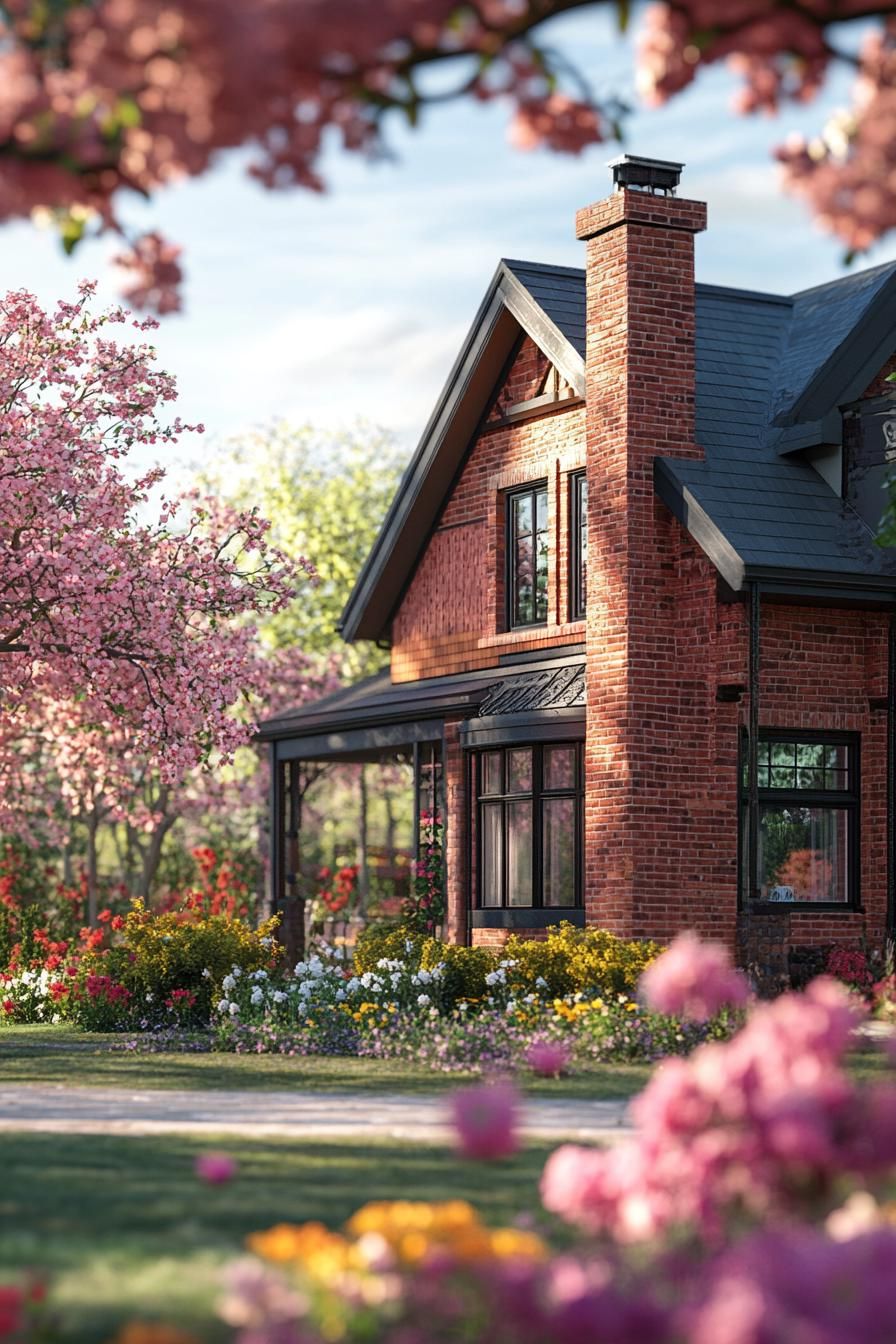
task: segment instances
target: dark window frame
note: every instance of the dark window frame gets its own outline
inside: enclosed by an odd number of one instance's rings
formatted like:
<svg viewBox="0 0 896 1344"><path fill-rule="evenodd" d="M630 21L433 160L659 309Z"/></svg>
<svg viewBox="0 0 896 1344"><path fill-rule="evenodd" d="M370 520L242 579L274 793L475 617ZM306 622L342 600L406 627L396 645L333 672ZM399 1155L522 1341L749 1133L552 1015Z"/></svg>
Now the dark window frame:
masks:
<svg viewBox="0 0 896 1344"><path fill-rule="evenodd" d="M487 747L471 753L471 808L475 816L475 840L471 848L471 875L475 898L471 903L472 914L508 918L522 926L534 911L536 919L561 921L569 911L581 911L583 906L584 872L584 757L582 741L561 738L540 742L515 742ZM543 901L543 852L544 800L573 798L574 836L574 892L572 905L545 905ZM532 825L532 905L512 905L508 903L509 843L509 828L507 824L507 805L530 800ZM482 890L484 829L482 819L485 805L501 803L501 844L502 848L501 903L497 905L482 905ZM571 788L544 789L544 752L554 748L570 748L574 755L574 778ZM532 754L532 790L512 793L507 791L507 754L516 750L529 750ZM501 793L483 793L483 765L485 756L498 752L501 757Z"/></svg>
<svg viewBox="0 0 896 1344"><path fill-rule="evenodd" d="M850 785L848 789L762 787L758 789L758 805L824 807L847 811L847 901L810 901L776 902L751 898L747 890L749 879L749 847L750 843L748 763L749 741L746 729L741 732L739 757L738 908L746 912L810 914L814 912L851 914L861 911L861 733L833 730L805 730L761 728L758 740L760 750L763 743L792 743L798 745L838 745L847 747L847 771Z"/></svg>
<svg viewBox="0 0 896 1344"><path fill-rule="evenodd" d="M548 601L547 590L545 597L545 616L531 621L518 621L515 616L516 603L516 574L515 570L516 540L512 525L514 500L529 496L531 500L533 549L533 609L537 610L536 561L537 507L536 496L544 491L546 518L549 514L550 498L547 479L541 479L504 491L505 595L505 626L508 631L541 628L548 624ZM545 531L550 535L549 516ZM547 586L549 591L550 575L548 571Z"/></svg>
<svg viewBox="0 0 896 1344"><path fill-rule="evenodd" d="M587 474L584 469L569 474L569 559L568 563L569 583L569 620L574 621L584 620L586 615L587 599L586 582L583 582L581 543L582 519L582 488L587 492Z"/></svg>

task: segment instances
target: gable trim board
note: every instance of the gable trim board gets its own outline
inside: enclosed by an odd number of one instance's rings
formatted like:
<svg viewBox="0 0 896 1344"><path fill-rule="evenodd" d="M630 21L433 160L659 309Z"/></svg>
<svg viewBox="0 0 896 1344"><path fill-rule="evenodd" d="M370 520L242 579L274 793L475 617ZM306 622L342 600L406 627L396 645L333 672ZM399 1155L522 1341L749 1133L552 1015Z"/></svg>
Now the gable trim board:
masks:
<svg viewBox="0 0 896 1344"><path fill-rule="evenodd" d="M716 567L725 582L737 591L755 575L777 575L782 582L835 583L840 590L859 585L873 590L896 587L896 557L885 556L868 531L810 466L791 456L803 449L841 442L840 406L858 397L896 347L896 264L889 264L790 297L697 283L697 441L706 453L703 463L657 460L655 490ZM345 639L387 640L391 621L477 433L501 375L523 336L530 336L580 398L585 394L585 282L583 269L504 260L499 265L342 616L339 628ZM826 353L831 333L825 320L828 297L838 310L837 345ZM774 383L784 368L796 385L786 392Z"/></svg>

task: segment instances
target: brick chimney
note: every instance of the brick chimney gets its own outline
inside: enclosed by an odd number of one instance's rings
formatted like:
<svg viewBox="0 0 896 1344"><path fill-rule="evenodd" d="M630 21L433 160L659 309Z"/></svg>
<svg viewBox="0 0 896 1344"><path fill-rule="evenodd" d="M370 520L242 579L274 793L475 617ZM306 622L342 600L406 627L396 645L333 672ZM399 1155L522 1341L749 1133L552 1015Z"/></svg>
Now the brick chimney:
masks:
<svg viewBox="0 0 896 1344"><path fill-rule="evenodd" d="M628 935L640 935L650 913L652 927L662 926L660 903L669 903L671 932L678 921L670 903L687 895L672 890L686 878L675 854L692 840L688 777L694 750L687 742L706 710L703 692L681 694L689 670L680 663L679 607L673 590L680 577L679 539L685 534L654 497L653 464L655 456L703 457L695 439L695 328L694 235L706 227L706 205L676 196L682 165L625 155L613 161L614 194L578 212L575 232L587 246L586 456L589 491L587 635L588 699L587 707L585 896L588 922ZM702 606L695 622L697 637L709 618Z"/></svg>

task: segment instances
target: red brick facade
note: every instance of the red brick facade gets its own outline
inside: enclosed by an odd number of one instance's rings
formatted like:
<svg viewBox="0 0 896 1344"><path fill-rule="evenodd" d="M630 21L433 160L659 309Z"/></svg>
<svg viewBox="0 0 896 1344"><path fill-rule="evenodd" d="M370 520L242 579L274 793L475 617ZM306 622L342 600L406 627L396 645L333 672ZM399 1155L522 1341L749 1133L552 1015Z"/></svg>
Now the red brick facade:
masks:
<svg viewBox="0 0 896 1344"><path fill-rule="evenodd" d="M507 411L541 392L550 362L530 337L522 339L456 480L392 623L392 676L396 683L496 666L502 654L586 643L587 691L585 758L584 895L586 922L630 936L668 939L685 927L736 945L741 801L739 753L748 717L748 608L720 592L716 570L653 492L654 457L702 457L695 435L695 342L694 235L706 226L705 205L623 191L579 213L576 231L587 247L586 398L519 420ZM887 904L887 715L874 705L887 695L887 616L844 606L798 606L764 600L760 619L760 726L785 730L845 730L861 734L861 908L823 914L808 907L775 913L776 935L785 945L882 943ZM541 628L507 632L504 619L504 493L508 488L543 478L549 483L549 621ZM467 930L469 858L467 767L455 721L446 725L446 786L450 937L500 944L504 930ZM589 486L588 610L585 622L569 621L569 472L585 467ZM720 686L744 687L739 700L719 700ZM893 360L865 393L879 396Z"/></svg>

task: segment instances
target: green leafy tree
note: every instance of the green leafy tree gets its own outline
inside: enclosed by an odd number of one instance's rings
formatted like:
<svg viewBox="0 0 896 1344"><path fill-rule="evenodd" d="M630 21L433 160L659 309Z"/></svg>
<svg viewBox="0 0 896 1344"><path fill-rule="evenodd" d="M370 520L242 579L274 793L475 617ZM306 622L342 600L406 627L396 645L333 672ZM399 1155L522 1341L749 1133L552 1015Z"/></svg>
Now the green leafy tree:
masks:
<svg viewBox="0 0 896 1344"><path fill-rule="evenodd" d="M336 432L281 422L235 439L221 456L208 482L231 502L250 501L271 523L270 541L291 556L311 556L319 578L315 585L303 589L301 599L265 620L261 636L273 649L299 647L305 655L336 656L343 679L352 681L384 667L387 655L373 644L344 645L337 629L339 618L360 570L374 542L396 488L404 458L393 436L383 430L360 423Z"/></svg>

